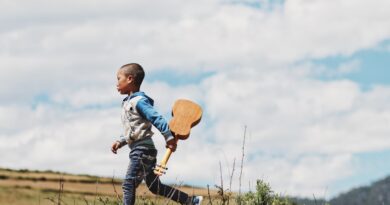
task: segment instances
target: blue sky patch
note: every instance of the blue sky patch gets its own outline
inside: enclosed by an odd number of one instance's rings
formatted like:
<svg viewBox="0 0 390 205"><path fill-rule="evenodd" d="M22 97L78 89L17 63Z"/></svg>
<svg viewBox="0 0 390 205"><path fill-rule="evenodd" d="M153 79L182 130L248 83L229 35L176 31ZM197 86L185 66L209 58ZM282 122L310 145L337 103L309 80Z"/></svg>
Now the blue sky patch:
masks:
<svg viewBox="0 0 390 205"><path fill-rule="evenodd" d="M351 189L351 187L355 187L355 188L363 186L368 186L375 181L382 179L388 175L390 168L390 163L386 163L390 157L390 150L384 150L380 151L370 152L365 153L361 153L354 155L354 168L356 169L355 173L351 176L343 179L334 184L337 186L337 192L342 190L346 191Z"/></svg>
<svg viewBox="0 0 390 205"><path fill-rule="evenodd" d="M227 2L234 4L239 4L254 8L259 9L270 11L271 11L276 7L284 4L285 0L232 0Z"/></svg>
<svg viewBox="0 0 390 205"><path fill-rule="evenodd" d="M340 56L329 57L311 61L316 65L325 66L327 69L336 71L341 65L354 60L359 62L359 68L355 71L336 76L320 76L321 79L326 80L345 79L349 79L358 83L365 91L375 85L390 85L390 71L389 67L390 63L390 54L389 49L378 48L374 48L358 52L350 56ZM384 42L380 45L382 47L388 43Z"/></svg>
<svg viewBox="0 0 390 205"><path fill-rule="evenodd" d="M45 93L43 93L43 92L39 94L34 97L31 103L31 106L34 111L38 105L41 104L50 104L51 102L51 100L49 94Z"/></svg>

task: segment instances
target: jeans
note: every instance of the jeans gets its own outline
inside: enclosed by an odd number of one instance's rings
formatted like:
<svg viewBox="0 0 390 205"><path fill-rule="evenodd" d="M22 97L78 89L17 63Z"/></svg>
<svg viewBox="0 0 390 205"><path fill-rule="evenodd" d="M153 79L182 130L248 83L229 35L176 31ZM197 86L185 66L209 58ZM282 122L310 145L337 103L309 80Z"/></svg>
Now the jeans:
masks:
<svg viewBox="0 0 390 205"><path fill-rule="evenodd" d="M136 197L136 189L141 182L145 180L146 184L151 192L155 194L169 198L173 200L182 204L189 204L191 199L187 194L167 185L161 183L160 179L153 171L156 164L156 159L157 151L156 149L140 146L138 146L131 150L129 157L130 157L130 163L128 167L125 179L123 183L124 205L134 205Z"/></svg>

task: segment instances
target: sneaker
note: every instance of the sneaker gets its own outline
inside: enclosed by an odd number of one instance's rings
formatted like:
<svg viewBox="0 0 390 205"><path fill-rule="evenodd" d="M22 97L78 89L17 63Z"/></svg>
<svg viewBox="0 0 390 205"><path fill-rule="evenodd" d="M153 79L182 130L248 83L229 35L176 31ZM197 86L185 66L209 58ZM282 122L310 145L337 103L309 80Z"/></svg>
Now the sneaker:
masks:
<svg viewBox="0 0 390 205"><path fill-rule="evenodd" d="M192 200L192 205L201 205L202 199L203 201L203 196L194 196Z"/></svg>

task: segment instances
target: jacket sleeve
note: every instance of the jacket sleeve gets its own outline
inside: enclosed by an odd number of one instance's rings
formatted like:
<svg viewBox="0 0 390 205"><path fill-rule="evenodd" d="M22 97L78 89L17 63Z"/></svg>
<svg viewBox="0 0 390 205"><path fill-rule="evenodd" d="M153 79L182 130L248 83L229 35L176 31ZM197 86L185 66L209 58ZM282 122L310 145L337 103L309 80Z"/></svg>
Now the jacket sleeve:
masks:
<svg viewBox="0 0 390 205"><path fill-rule="evenodd" d="M116 140L120 143L120 147L122 147L127 144L127 139L122 135L121 135L119 140Z"/></svg>
<svg viewBox="0 0 390 205"><path fill-rule="evenodd" d="M156 111L147 98L141 98L138 102L136 106L137 111L146 119L152 123L152 125L156 127L161 133L164 137L166 141L168 141L174 139L174 138L170 130L169 131L169 126L166 120Z"/></svg>

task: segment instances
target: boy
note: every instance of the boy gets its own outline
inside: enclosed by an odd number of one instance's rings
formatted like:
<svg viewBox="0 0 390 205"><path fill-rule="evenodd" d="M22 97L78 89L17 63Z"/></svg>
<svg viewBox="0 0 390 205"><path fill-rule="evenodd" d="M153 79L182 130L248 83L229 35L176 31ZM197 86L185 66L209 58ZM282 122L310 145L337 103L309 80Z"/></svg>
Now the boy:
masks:
<svg viewBox="0 0 390 205"><path fill-rule="evenodd" d="M203 197L199 196L189 197L187 194L169 186L162 184L158 176L153 172L156 162L157 151L152 140L153 132L151 131L152 125L158 129L164 137L166 142L166 147L175 151L176 147L176 141L169 129L167 121L153 108L154 101L142 92L140 92L140 87L145 75L143 68L139 64L131 63L122 66L117 73L117 89L119 93L129 95L122 101L122 112L121 116L124 129L124 133L119 140L113 143L111 149L115 155L118 149L127 144L131 150L129 156L130 160L125 179L123 183L124 205L133 205L135 202L135 194L137 186L144 180L151 192L171 199L182 204L189 205L199 205Z"/></svg>

